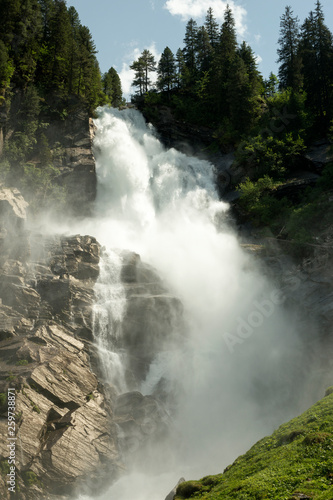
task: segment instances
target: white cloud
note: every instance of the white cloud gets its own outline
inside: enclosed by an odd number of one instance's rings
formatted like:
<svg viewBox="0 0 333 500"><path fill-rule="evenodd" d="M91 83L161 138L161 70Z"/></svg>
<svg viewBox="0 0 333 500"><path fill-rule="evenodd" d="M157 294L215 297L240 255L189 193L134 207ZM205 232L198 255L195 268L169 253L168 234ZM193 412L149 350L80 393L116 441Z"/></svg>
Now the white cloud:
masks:
<svg viewBox="0 0 333 500"><path fill-rule="evenodd" d="M148 49L154 56L157 64L162 54L157 51L154 41L149 47L138 48L138 46L134 46L133 42L130 42L129 46L134 47L125 57L122 64L122 68L119 74L121 81L123 94L127 101L130 99L130 95L134 93L135 89L131 86L134 78L134 71L130 69L130 65L136 60L138 59L144 49ZM151 80L155 83L157 76L155 72L151 76Z"/></svg>
<svg viewBox="0 0 333 500"><path fill-rule="evenodd" d="M247 12L243 7L238 5L232 0L227 1L223 0L167 0L164 6L172 15L179 15L185 21L192 17L193 18L201 18L205 16L209 7L213 9L214 15L218 22L223 22L225 9L228 3L232 10L235 20L236 29L239 36L243 37L247 29L245 22Z"/></svg>
<svg viewBox="0 0 333 500"><path fill-rule="evenodd" d="M258 54L255 55L255 59L257 63L258 64L259 64L263 61L262 57Z"/></svg>

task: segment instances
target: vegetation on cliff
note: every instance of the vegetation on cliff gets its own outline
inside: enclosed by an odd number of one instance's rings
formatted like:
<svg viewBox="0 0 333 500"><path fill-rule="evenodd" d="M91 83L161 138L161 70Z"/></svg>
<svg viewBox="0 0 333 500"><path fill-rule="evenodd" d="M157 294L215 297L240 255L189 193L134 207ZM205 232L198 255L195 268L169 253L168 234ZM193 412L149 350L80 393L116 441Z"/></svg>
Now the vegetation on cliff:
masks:
<svg viewBox="0 0 333 500"><path fill-rule="evenodd" d="M332 457L333 439L333 392L331 387L324 398L298 417L283 425L269 437L265 437L253 446L245 455L241 456L220 475L206 477L199 481L189 481L181 484L177 490L176 500L193 498L205 500L220 500L224 499L251 500L269 499L274 500L331 500L333 496L333 461Z"/></svg>
<svg viewBox="0 0 333 500"><path fill-rule="evenodd" d="M45 198L59 206L63 205L66 196L63 187L57 182L58 172L57 167L63 154L60 143L50 124L58 123L60 130L67 118L81 112L91 115L94 109L99 105L108 104L117 106L121 105L123 100L119 76L113 67L105 75L101 74L96 56L97 51L89 29L81 24L78 14L74 7L67 7L65 0L0 0L0 181L19 187L26 197L37 202L37 207Z"/></svg>
<svg viewBox="0 0 333 500"><path fill-rule="evenodd" d="M251 48L244 42L237 44L234 18L231 9L227 6L221 27L217 24L212 8L208 10L204 26L199 27L193 18L187 23L184 40L184 46L175 56L167 46L158 65L150 57L150 65L141 76L137 73L133 85L138 89L136 98L148 119L155 120L157 106L167 106L179 121L211 127L215 141L210 147L225 151L235 150L234 170L241 170L242 174L238 179L231 176L234 183L228 188L240 190L241 196L236 208L243 220L251 220L254 226L268 226L273 235L294 240L298 243L314 243L316 234L308 230L314 221L319 220L323 223L331 214L329 202L332 185L332 166L327 164L324 170L316 168L305 160L306 149L313 141L325 138L328 143L332 139L333 117L333 36L326 24L321 2L316 0L314 9L301 25L291 8L287 6L281 18L277 52L279 65L278 77L272 73L266 81L258 71L256 58ZM322 178L314 190L314 181L308 189L299 189L298 196L283 196L282 186L293 181L304 170ZM157 71L157 88L148 92L150 71ZM145 65L141 56L132 66L141 68Z"/></svg>

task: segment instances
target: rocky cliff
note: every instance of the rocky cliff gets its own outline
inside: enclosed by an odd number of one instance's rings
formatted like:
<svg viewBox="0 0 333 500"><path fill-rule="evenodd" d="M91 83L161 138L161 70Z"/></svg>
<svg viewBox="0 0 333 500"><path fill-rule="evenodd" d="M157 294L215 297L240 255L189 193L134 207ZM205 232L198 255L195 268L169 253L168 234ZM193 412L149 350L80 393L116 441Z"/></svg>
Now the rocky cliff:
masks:
<svg viewBox="0 0 333 500"><path fill-rule="evenodd" d="M138 255L126 251L123 255L122 280L126 289L128 304L124 319L124 341L129 351L127 371L128 386L132 391L121 395L107 380L103 383L103 374L94 340L93 324L95 295L94 286L99 274L100 246L94 238L87 236L46 236L27 231L25 225L26 203L17 190L2 188L0 192L1 253L0 270L0 444L1 464L0 487L2 499L11 498L8 489L10 453L8 427L8 410L15 392L15 457L16 491L20 499L66 498L78 491L91 491L96 494L119 476L125 467L124 460L142 451L149 440L167 435L169 417L158 399L152 396L142 396L136 389L147 372L147 368L157 349L156 340L166 339L174 330L175 324L181 324L182 308L178 299L169 294L152 268L142 263Z"/></svg>
<svg viewBox="0 0 333 500"><path fill-rule="evenodd" d="M67 193L67 207L74 215L85 216L90 214L96 195L96 176L95 161L92 149L92 144L95 128L92 117L90 119L88 113L79 108L70 113L66 120L62 120L52 121L46 131L46 135L52 151L56 151L53 163L59 173L56 179L57 183L64 187Z"/></svg>

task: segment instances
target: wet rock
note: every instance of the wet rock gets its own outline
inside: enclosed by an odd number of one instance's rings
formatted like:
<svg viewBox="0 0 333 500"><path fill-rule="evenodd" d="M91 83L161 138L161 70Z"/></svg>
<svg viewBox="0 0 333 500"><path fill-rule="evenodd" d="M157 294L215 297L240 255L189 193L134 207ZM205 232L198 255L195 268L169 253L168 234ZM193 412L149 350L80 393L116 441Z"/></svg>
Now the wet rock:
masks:
<svg viewBox="0 0 333 500"><path fill-rule="evenodd" d="M79 217L90 215L92 210L92 205L96 196L96 184L97 186L95 160L92 147L93 138L95 133L95 127L93 121L86 112L80 109L81 106L74 102L75 98L73 97L73 109L66 120L55 120L51 122L45 133L51 148L55 153L54 165L57 169L59 173L55 181L59 184L65 187L70 196L68 196L67 205L68 210Z"/></svg>
<svg viewBox="0 0 333 500"><path fill-rule="evenodd" d="M167 436L170 423L170 418L168 414L161 404L152 396L143 396L140 392L134 391L123 394L116 399L114 410L114 420L118 427L118 437L121 448L123 452L130 460L141 454L144 456L144 451L149 444L158 439L161 442Z"/></svg>
<svg viewBox="0 0 333 500"><path fill-rule="evenodd" d="M117 434L109 398L105 396L104 387L93 373L89 353L92 330L92 309L94 301L94 284L99 272L100 247L94 238L87 236L44 236L25 232L23 207L18 204L11 206L10 200L21 200L16 193L14 197L4 200L1 222L4 236L1 242L6 252L1 253L0 270L0 393L5 394L9 386L16 389L17 436L20 442L17 469L17 479L22 500L69 497L84 484L90 483L96 493L100 487L115 479L121 466ZM0 419L0 461L8 458L6 407L2 398L0 413L5 418ZM12 229L6 226L8 219L14 227L16 218L23 221L15 226L16 241L28 248L32 260L26 261L27 252L12 255L8 241ZM7 489L5 483L0 483L1 498L6 498ZM30 486L24 479L27 472L35 478Z"/></svg>
<svg viewBox="0 0 333 500"><path fill-rule="evenodd" d="M129 369L134 380L139 381L144 380L150 364L158 352L175 340L179 341L183 334L184 329L183 318L183 307L179 298L167 292L165 286L153 268L141 262L140 255L127 251L123 256L123 266L121 272L121 277L124 283L127 297L127 304L122 326L122 342L129 355L130 361Z"/></svg>

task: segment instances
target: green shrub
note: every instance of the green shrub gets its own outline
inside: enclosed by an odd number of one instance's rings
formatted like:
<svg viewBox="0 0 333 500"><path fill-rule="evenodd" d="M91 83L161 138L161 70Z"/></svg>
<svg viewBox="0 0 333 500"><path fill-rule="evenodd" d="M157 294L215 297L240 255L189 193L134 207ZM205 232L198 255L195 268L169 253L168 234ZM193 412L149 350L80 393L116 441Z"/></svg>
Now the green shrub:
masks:
<svg viewBox="0 0 333 500"><path fill-rule="evenodd" d="M25 366L29 364L29 361L25 359L21 359L23 360L20 360L16 362L16 366Z"/></svg>
<svg viewBox="0 0 333 500"><path fill-rule="evenodd" d="M35 472L28 470L29 471L24 471L22 474L23 480L26 486L40 485L40 482Z"/></svg>
<svg viewBox="0 0 333 500"><path fill-rule="evenodd" d="M8 464L8 460L3 459L3 460L0 461L0 471L1 475L6 476L10 471L10 465Z"/></svg>
<svg viewBox="0 0 333 500"><path fill-rule="evenodd" d="M251 221L255 226L262 225L275 226L277 217L281 218L289 212L289 202L285 198L281 200L276 199L272 194L272 192L279 184L270 177L266 175L254 182L247 178L246 181L238 186L240 193L239 205L244 209L251 218Z"/></svg>
<svg viewBox="0 0 333 500"><path fill-rule="evenodd" d="M33 411L39 414L41 413L41 411L38 406L32 403L32 407Z"/></svg>

